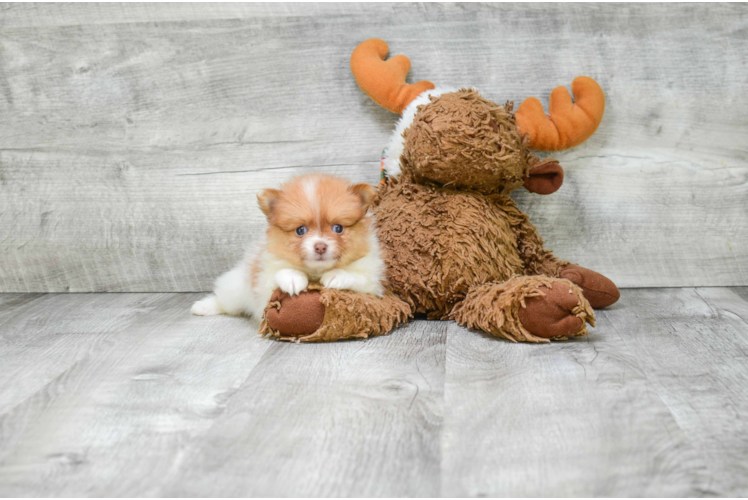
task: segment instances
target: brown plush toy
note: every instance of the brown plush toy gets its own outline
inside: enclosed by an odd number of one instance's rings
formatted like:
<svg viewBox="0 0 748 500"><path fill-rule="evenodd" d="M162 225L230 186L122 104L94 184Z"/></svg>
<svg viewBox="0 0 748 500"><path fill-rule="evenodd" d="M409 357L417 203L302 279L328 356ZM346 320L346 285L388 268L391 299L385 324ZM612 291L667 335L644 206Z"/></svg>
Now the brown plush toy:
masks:
<svg viewBox="0 0 748 500"><path fill-rule="evenodd" d="M572 84L573 101L564 87L557 87L551 94L548 117L537 99L529 97L514 113L512 102L502 106L487 100L473 89L441 90L429 82L404 83L411 62L402 54L385 61L388 44L375 38L360 44L351 55L351 68L360 87L379 105L403 115L382 158L382 179L379 196L372 207L387 268L388 292L384 298L315 287L293 299L277 291L267 309L261 332L286 340L323 341L385 334L412 315L421 312L433 319L452 319L465 326L516 341L544 342L587 334L586 322L594 326L593 309L607 306L619 300L619 290L608 278L588 269L560 260L543 247L543 239L508 194L520 186L538 194L554 193L563 183L563 170L555 159L539 160L528 149L553 151L574 147L592 135L602 119L605 98L598 84L589 77L577 77Z"/></svg>

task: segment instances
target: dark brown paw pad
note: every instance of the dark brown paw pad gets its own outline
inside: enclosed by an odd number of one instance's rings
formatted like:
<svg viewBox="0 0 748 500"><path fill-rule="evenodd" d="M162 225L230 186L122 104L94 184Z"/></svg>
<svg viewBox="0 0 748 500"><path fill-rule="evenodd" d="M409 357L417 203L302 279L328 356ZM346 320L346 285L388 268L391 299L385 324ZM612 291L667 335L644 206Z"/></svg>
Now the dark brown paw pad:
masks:
<svg viewBox="0 0 748 500"><path fill-rule="evenodd" d="M554 283L552 288L542 287L543 295L525 298L525 307L520 309L518 313L519 319L523 326L532 334L544 338L567 338L577 335L584 329L585 323L580 315L579 298L576 293L565 283Z"/></svg>
<svg viewBox="0 0 748 500"><path fill-rule="evenodd" d="M291 296L277 289L273 294L270 301L273 306L267 310L266 315L267 325L283 337L302 337L312 334L322 325L325 315L325 307L321 300L320 292L315 290L311 291L304 291L297 295Z"/></svg>

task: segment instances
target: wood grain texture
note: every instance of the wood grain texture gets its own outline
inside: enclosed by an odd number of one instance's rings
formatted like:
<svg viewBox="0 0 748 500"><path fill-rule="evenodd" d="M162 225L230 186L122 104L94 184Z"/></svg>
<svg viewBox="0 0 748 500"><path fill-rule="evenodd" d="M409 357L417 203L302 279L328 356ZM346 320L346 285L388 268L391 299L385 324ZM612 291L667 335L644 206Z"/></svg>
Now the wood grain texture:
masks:
<svg viewBox="0 0 748 500"><path fill-rule="evenodd" d="M256 3L172 3L167 6L133 2L125 4L121 3L96 3L86 6L70 3L44 6L20 3L8 3L0 4L1 19L4 27L36 27L90 24L106 24L148 22L165 22L237 19L292 16L297 17L316 17L338 15L359 15L372 12L368 6L350 3Z"/></svg>
<svg viewBox="0 0 748 500"><path fill-rule="evenodd" d="M188 313L189 305L198 295L71 295L57 295L58 310L48 303L27 314L25 324L42 315L50 320L36 328L9 332L10 339L20 336L33 345L34 333L40 334L35 344L43 345L47 336L78 337L76 350L54 346L36 350L35 364L27 363L22 374L2 371L3 402L7 392L16 393L13 386L19 375L45 382L39 389L27 395L24 401L0 416L0 495L11 496L104 496L148 495L179 462L179 455L189 441L207 430L224 410L226 402L241 385L271 343L256 336L256 325L243 318L214 317L202 322ZM48 382L48 373L55 362L50 353L68 357L68 367ZM130 324L111 318L117 300L119 309L131 313ZM66 321L53 321L56 316L72 312ZM84 356L71 357L71 351L85 352ZM82 299L91 301L91 306L81 307ZM100 329L115 322L119 328ZM90 315L91 307L99 311Z"/></svg>
<svg viewBox="0 0 748 500"><path fill-rule="evenodd" d="M604 315L625 340L627 346L646 373L651 390L658 394L672 413L678 425L689 439L710 471L710 492L726 496L748 496L748 425L744 416L748 411L748 314L748 289L698 288L696 289L630 290L625 293L619 306Z"/></svg>
<svg viewBox="0 0 748 500"><path fill-rule="evenodd" d="M438 496L440 491L441 448L439 439L442 419L446 336L446 323L417 322L404 327L394 335L362 342L354 341L312 345L274 344L232 400L229 408L209 432L186 453L180 470L166 481L159 494L167 496L224 496L359 497Z"/></svg>
<svg viewBox="0 0 748 500"><path fill-rule="evenodd" d="M411 80L428 79L443 85L474 85L497 103L535 95L545 103L552 88L585 73L596 78L606 91L607 110L599 131L585 145L558 155L567 172L564 188L548 198L518 192L516 197L558 255L606 274L623 287L748 285L748 122L744 89L748 83L748 8L745 4L597 5L402 4L353 5L57 4L53 6L6 4L0 12L0 291L176 291L209 289L214 278L241 256L244 246L260 234L264 222L254 200L256 192L298 173L319 170L373 183L377 178L379 154L397 117L375 106L356 86L348 67L349 54L359 41L376 35L388 41L393 53L407 53L413 63Z"/></svg>
<svg viewBox="0 0 748 500"><path fill-rule="evenodd" d="M111 340L143 313L157 306L160 302L150 297L134 294L124 296L100 294L75 294L71 295L19 295L1 296L5 300L0 300L0 363L3 373L3 384L0 393L0 415L6 413L64 373L83 358L108 347Z"/></svg>
<svg viewBox="0 0 748 500"><path fill-rule="evenodd" d="M0 496L687 496L745 496L748 456L745 425L748 336L748 288L624 290L619 304L598 314L598 325L587 338L544 345L513 344L461 328L453 323L417 320L383 338L318 345L283 344L254 335L256 326L245 318L189 316L188 307L198 294L116 294L0 295L0 364L0 401Z"/></svg>
<svg viewBox="0 0 748 500"><path fill-rule="evenodd" d="M700 496L707 492L709 477L706 465L657 394L651 389L647 378L623 340L603 319L590 336L584 339L549 345L515 344L498 341L485 335L463 333L458 325L452 325L448 337L443 446L443 495L451 497L536 497L677 496Z"/></svg>

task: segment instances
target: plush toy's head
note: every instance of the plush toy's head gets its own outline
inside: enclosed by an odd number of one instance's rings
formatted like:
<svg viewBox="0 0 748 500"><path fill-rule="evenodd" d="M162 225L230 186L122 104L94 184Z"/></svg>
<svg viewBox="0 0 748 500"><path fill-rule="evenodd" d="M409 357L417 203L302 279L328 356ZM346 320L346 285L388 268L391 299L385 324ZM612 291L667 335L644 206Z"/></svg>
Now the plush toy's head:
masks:
<svg viewBox="0 0 748 500"><path fill-rule="evenodd" d="M554 88L550 101L550 116L545 115L541 103L535 98L526 99L515 113L511 102L501 106L485 99L474 89L447 90L436 89L431 82L423 81L409 85L404 82L411 65L407 57L399 55L385 61L389 46L381 40L371 39L360 44L351 55L351 68L360 87L377 103L389 110L403 115L383 156L383 167L389 175L405 174L417 182L427 181L446 186L489 193L506 194L523 185L533 192L548 194L558 189L563 181L563 169L554 161L539 161L528 149L555 151L574 147L592 135L601 121L604 109L604 95L596 82L589 77L577 77L572 84L575 104L564 87Z"/></svg>
<svg viewBox="0 0 748 500"><path fill-rule="evenodd" d="M528 175L530 154L516 126L511 111L511 104L505 107L499 106L481 97L476 90L463 89L433 98L430 104L421 108L410 125L404 132L405 145L401 160L402 170L417 180L428 180L444 185L487 192L510 192L522 184Z"/></svg>

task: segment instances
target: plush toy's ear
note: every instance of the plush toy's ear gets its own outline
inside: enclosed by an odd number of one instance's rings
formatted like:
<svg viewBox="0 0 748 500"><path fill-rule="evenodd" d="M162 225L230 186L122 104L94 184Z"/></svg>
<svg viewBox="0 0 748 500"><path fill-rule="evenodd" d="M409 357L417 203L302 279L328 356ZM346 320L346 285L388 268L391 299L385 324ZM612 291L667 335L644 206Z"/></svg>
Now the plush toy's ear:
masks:
<svg viewBox="0 0 748 500"><path fill-rule="evenodd" d="M385 61L389 49L387 43L379 39L369 39L358 45L351 55L350 64L352 72L360 88L378 104L388 110L400 115L410 102L423 92L435 88L434 84L428 81L422 81L408 85L405 80L411 65L410 61L405 55L397 55Z"/></svg>
<svg viewBox="0 0 748 500"><path fill-rule="evenodd" d="M377 194L377 188L369 184L365 183L361 183L353 185L348 189L355 194L360 197L364 209L365 211L373 201Z"/></svg>
<svg viewBox="0 0 748 500"><path fill-rule="evenodd" d="M261 193L257 195L258 203L260 208L267 218L271 218L273 211L274 206L278 199L280 195L280 191L276 189L264 189Z"/></svg>
<svg viewBox="0 0 748 500"><path fill-rule="evenodd" d="M559 163L553 159L549 159L543 161L532 167L528 176L524 182L524 186L531 192L544 195L553 193L559 189L563 183L564 173L563 169Z"/></svg>

